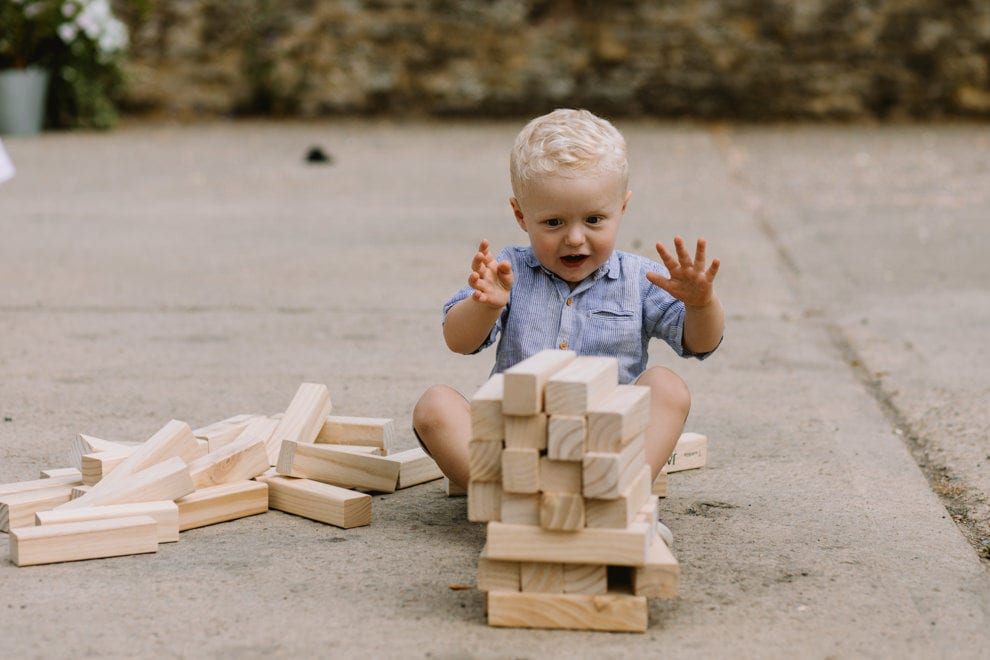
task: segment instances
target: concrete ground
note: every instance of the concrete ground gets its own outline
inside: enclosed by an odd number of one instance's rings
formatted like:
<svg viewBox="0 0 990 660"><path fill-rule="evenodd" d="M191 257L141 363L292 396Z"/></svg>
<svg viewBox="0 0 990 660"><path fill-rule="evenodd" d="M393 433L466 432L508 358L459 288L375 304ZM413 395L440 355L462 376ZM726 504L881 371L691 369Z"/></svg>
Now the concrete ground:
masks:
<svg viewBox="0 0 990 660"><path fill-rule="evenodd" d="M465 521L465 500L445 497L438 481L374 499L373 525L348 531L276 512L192 531L151 555L25 568L11 565L0 534L0 656L7 657L668 657L839 657L982 658L990 657L990 456L986 333L990 322L990 184L990 131L986 125L726 127L618 122L630 142L633 196L618 247L650 255L655 241L704 234L723 267L716 284L728 312L726 340L705 363L683 362L655 343L652 363L670 365L687 378L695 397L688 429L709 435L709 463L705 469L671 475L662 515L673 531L682 574L680 598L652 601L646 635L492 629L484 623L481 593L450 587L473 584L485 528ZM131 124L109 134L56 134L3 140L19 171L0 195L0 482L35 478L40 469L64 466L71 437L80 432L115 440L144 440L173 417L199 426L237 413L282 411L301 381L328 384L337 414L396 418L401 450L415 445L408 425L415 400L430 383L446 382L470 394L486 377L494 354L463 357L447 353L440 335L440 303L466 279L471 255L482 236L498 247L526 241L508 210L507 151L521 122L426 124L348 123L224 123L190 126ZM302 156L315 143L333 154L332 165L305 165Z"/></svg>

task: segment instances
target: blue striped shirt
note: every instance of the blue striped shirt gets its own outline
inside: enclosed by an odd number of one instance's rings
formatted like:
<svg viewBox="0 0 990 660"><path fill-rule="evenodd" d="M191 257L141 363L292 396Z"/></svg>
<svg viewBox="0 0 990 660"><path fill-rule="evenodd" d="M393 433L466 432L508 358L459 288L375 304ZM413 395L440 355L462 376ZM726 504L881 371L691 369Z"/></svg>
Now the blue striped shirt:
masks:
<svg viewBox="0 0 990 660"><path fill-rule="evenodd" d="M605 264L571 291L567 282L547 270L541 265L530 247L506 247L497 256L497 261L511 261L514 277L514 282L509 301L486 340L475 353L493 344L500 333L493 373L497 373L544 349L565 348L581 355L610 356L619 359L619 383L631 383L646 369L648 358L648 342L654 337L664 340L679 356L705 359L710 353L694 354L683 349L682 340L685 305L647 280L644 274L653 271L667 275L667 269L661 264L630 253L615 250ZM471 286L465 286L446 302L443 308L444 319L451 306L473 294Z"/></svg>

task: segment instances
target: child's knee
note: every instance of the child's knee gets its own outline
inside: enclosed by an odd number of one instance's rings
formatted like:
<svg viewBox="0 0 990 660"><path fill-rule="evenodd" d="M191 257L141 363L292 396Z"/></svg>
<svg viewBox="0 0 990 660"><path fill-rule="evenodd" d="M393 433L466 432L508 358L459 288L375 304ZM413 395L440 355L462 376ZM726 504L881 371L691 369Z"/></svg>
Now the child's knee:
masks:
<svg viewBox="0 0 990 660"><path fill-rule="evenodd" d="M666 407L682 412L686 418L690 409L691 399L690 391L686 383L679 375L664 367L652 367L645 372L637 379L636 384L650 386L652 391L652 397Z"/></svg>
<svg viewBox="0 0 990 660"><path fill-rule="evenodd" d="M449 408L459 395L456 391L445 385L434 385L427 389L414 406L413 415L413 426L417 431L426 432L433 428L449 414Z"/></svg>

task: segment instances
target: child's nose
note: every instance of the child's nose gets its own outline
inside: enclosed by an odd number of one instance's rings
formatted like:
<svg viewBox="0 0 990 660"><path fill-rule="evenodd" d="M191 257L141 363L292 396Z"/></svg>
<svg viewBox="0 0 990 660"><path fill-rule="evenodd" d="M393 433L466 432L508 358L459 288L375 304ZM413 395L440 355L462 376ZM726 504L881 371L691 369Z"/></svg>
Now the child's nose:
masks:
<svg viewBox="0 0 990 660"><path fill-rule="evenodd" d="M572 227L567 233L565 239L567 246L580 246L584 241L584 235L580 227Z"/></svg>

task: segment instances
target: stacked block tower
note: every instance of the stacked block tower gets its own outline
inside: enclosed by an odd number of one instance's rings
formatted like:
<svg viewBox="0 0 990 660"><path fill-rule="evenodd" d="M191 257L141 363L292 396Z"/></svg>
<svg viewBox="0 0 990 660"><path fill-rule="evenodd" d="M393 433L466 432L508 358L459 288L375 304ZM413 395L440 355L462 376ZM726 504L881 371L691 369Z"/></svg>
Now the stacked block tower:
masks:
<svg viewBox="0 0 990 660"><path fill-rule="evenodd" d="M478 589L485 591L489 626L645 632L648 622L647 598L677 596L679 564L656 531L658 497L651 492L651 474L644 455L644 432L650 419L649 387L617 384L618 364L614 358L577 356L573 351L549 350L530 357L501 374L495 374L471 400L472 436L469 446L468 518L487 523L487 541L479 562Z"/></svg>

